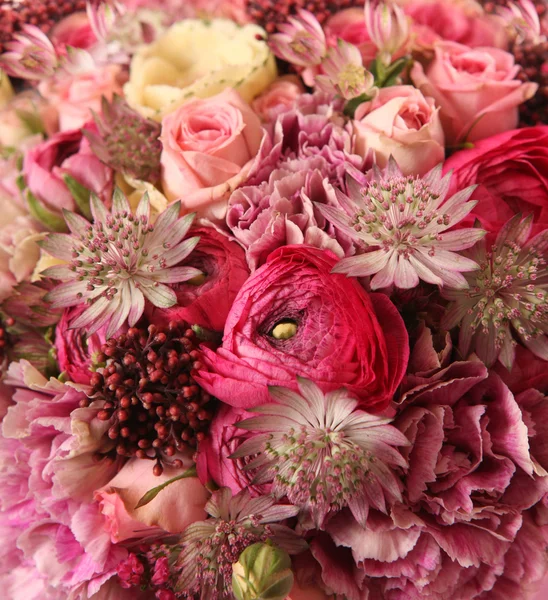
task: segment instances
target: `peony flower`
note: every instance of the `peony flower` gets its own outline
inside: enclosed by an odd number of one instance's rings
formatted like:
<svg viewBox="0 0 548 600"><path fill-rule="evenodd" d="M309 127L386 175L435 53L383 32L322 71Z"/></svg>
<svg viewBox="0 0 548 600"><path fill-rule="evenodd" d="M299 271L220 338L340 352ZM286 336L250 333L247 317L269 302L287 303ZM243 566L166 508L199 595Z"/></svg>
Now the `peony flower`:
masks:
<svg viewBox="0 0 548 600"><path fill-rule="evenodd" d="M215 352L204 348L203 360L209 371L199 370L198 382L216 397L233 406L247 408L268 402L267 385L280 385L295 389L295 374L311 379L325 392L345 387L358 397L360 408L378 411L386 407L399 383L407 362L407 334L400 316L386 296L366 293L357 282L330 272L337 261L332 253L307 246L285 246L272 253L265 264L248 279L237 296L227 320L222 346Z"/></svg>
<svg viewBox="0 0 548 600"><path fill-rule="evenodd" d="M264 121L272 121L280 114L286 112L292 108L297 100L304 92L304 88L299 78L294 75L287 75L278 78L255 99L252 103L252 107L255 113Z"/></svg>
<svg viewBox="0 0 548 600"><path fill-rule="evenodd" d="M91 150L89 142L83 137L81 130L72 130L58 133L27 151L24 156L23 171L28 188L33 195L50 210L60 213L61 209L74 210L76 206L74 198L65 180L65 176L70 176L85 188L98 195L105 201L111 197L113 182L113 172L99 160Z"/></svg>
<svg viewBox="0 0 548 600"><path fill-rule="evenodd" d="M546 254L548 239L548 228L529 240L532 227L532 217L523 218L518 214L501 229L493 245L483 241L468 253L481 267L476 273L466 275L469 287L463 290L444 291L444 296L452 301L442 322L442 327L449 329L459 325L459 350L464 357L473 350L487 366L492 366L498 359L510 370L514 361L516 337L538 357L548 361L548 272Z"/></svg>
<svg viewBox="0 0 548 600"><path fill-rule="evenodd" d="M147 196L143 196L134 217L126 199L120 191L115 190L112 209L110 214L96 196L91 198L92 224L82 217L67 211L64 215L72 234L49 234L42 244L43 250L66 263L45 269L42 275L63 281L45 298L55 307L70 307L86 303L89 308L70 324L72 328L87 327L89 334L93 334L103 326L107 326L106 337L110 337L127 321L132 328L144 312L145 298L154 305L166 308L176 303L176 293L164 284L185 281L201 273L192 267L173 267L185 258L197 244L198 237L184 239L195 215L179 219L180 204L175 202L159 216L154 225L150 224L150 208ZM75 280L75 273L82 277Z"/></svg>
<svg viewBox="0 0 548 600"><path fill-rule="evenodd" d="M300 509L301 524L307 529L322 529L329 518L347 506L358 522L365 524L370 506L386 513L386 505L401 500L399 480L395 472L396 467L405 467L406 463L395 447L407 444L406 438L390 425L390 419L372 415L357 409L359 403L342 389L324 395L314 382L298 377L298 394L286 388L269 386L269 393L275 402L251 409L259 415L238 422L236 427L252 432L248 439L239 445L230 458L246 458L248 462L243 469L254 472L253 484L272 483L272 495L278 499L285 498Z"/></svg>
<svg viewBox="0 0 548 600"><path fill-rule="evenodd" d="M329 50L326 58L322 63L322 75L316 76L314 82L317 88L326 93L335 93L348 100L364 95L368 97L376 96L377 89L374 85L374 76L363 67L361 54L358 48L346 42L339 40L336 47Z"/></svg>
<svg viewBox="0 0 548 600"><path fill-rule="evenodd" d="M125 96L130 106L146 117L159 121L167 114L193 98L205 98L216 95L228 88L238 91L245 101L251 101L277 77L275 60L264 40L266 34L263 29L255 25L240 26L230 20L216 19L209 21L186 19L170 27L167 32L153 43L142 47L134 56L131 63L129 81L125 87Z"/></svg>
<svg viewBox="0 0 548 600"><path fill-rule="evenodd" d="M197 210L201 216L218 220L225 217L227 196L247 178L259 150L264 134L259 118L234 90L226 90L219 95L205 99L195 99L188 102L163 119L160 139L163 147L161 157L163 191L169 200L181 199L183 211Z"/></svg>
<svg viewBox="0 0 548 600"><path fill-rule="evenodd" d="M294 65L302 67L310 67L320 64L327 50L325 35L322 27L313 14L305 10L299 9L296 16L289 16L286 23L278 25L278 32L269 37L269 46L276 56Z"/></svg>
<svg viewBox="0 0 548 600"><path fill-rule="evenodd" d="M111 101L114 94L121 94L123 81L125 77L119 65L110 64L102 67L93 64L74 73L67 73L50 80L45 81L39 86L39 90L43 97L58 109L60 130L64 132L79 129L91 119L93 111L98 114L101 110L101 104L103 96Z"/></svg>
<svg viewBox="0 0 548 600"><path fill-rule="evenodd" d="M354 247L347 236L339 232L323 217L315 203L337 206L336 193L332 185L325 180L325 162L320 156L302 160L290 160L282 163L280 168L272 171L268 180L256 186L245 186L238 189L231 195L227 215L227 224L237 241L245 247L248 264L251 270L255 270L264 263L269 254L277 248L291 244L306 244L323 249L328 249L341 258L354 253Z"/></svg>
<svg viewBox="0 0 548 600"><path fill-rule="evenodd" d="M6 73L14 77L32 80L39 80L53 76L58 63L58 57L50 40L40 29L30 24L24 24L21 29L23 33L15 33L12 40L5 44L6 51L0 57L0 64Z"/></svg>
<svg viewBox="0 0 548 600"><path fill-rule="evenodd" d="M479 219L483 228L495 234L516 214L533 215L533 235L548 227L548 126L539 126L509 131L477 142L472 149L462 150L452 155L444 165L444 170L452 170L451 187L456 190L474 184L478 185L472 197L478 201L467 220L472 224L474 219Z"/></svg>
<svg viewBox="0 0 548 600"><path fill-rule="evenodd" d="M355 138L355 151L365 158L371 151L378 167L385 168L391 155L395 159L404 175L423 175L443 161L445 156L444 135L439 116L439 109L432 98L426 98L415 87L406 85L382 88L373 101L360 104L356 111L353 123Z"/></svg>
<svg viewBox="0 0 548 600"><path fill-rule="evenodd" d="M168 481L181 473L180 469L166 469L161 476L156 477L146 462L138 459L130 459L113 479L93 494L105 519L105 527L110 533L112 543L119 543L131 539L163 535L167 532L181 533L193 522L202 520L207 516L204 508L209 494L196 477L187 477L171 483L146 505L136 508L140 500L146 492ZM191 461L185 460L187 469Z"/></svg>
<svg viewBox="0 0 548 600"><path fill-rule="evenodd" d="M440 114L447 142L452 144L464 141L473 142L515 128L518 122L518 105L532 97L539 87L534 83L523 83L515 78L520 68L514 64L513 55L498 49L489 47L473 49L454 42L440 42L435 45L435 58L425 71L420 63L416 62L411 72L413 82L425 96L432 96L440 107Z"/></svg>
<svg viewBox="0 0 548 600"><path fill-rule="evenodd" d="M462 272L473 271L479 267L475 262L456 253L475 244L486 233L478 229L448 231L473 209L474 202L467 202L474 188L464 189L445 201L450 175L441 179L441 166L436 167L423 178L402 175L395 161L391 158L384 173L375 166L372 171L372 180L364 187L360 188L357 182L351 188L351 199L339 193L338 198L342 209L318 204L319 211L336 226L352 238L363 242L370 252L343 259L334 267L334 273L345 273L349 276L362 277L373 275L370 286L373 290L394 285L399 288L408 289L418 286L419 278L429 283L461 289L468 287Z"/></svg>
<svg viewBox="0 0 548 600"><path fill-rule="evenodd" d="M149 321L159 326L172 322L185 321L192 325L197 325L215 331L223 331L228 313L239 290L250 274L245 261L245 256L240 246L211 227L198 227L191 230L191 233L197 235L200 239L195 249L189 257L183 261L185 266L191 266L202 272L195 279L171 285L177 296L177 304L170 308L154 308L149 315Z"/></svg>

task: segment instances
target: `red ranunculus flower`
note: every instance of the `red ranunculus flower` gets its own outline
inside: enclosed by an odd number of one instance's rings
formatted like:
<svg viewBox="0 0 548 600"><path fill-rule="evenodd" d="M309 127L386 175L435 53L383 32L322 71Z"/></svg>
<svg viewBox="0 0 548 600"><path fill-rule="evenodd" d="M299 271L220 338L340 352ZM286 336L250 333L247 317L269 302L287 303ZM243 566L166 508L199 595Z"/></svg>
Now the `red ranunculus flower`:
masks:
<svg viewBox="0 0 548 600"><path fill-rule="evenodd" d="M296 374L311 379L325 392L345 387L360 400L361 408L378 411L388 405L405 371L409 352L407 332L399 313L385 294L367 294L357 281L330 272L338 260L334 254L305 245L280 247L268 257L267 262L248 279L238 294L227 319L222 346L215 352L205 348L203 359L207 367L197 378L206 390L230 405L245 408L256 406L269 401L267 385L279 385L296 388Z"/></svg>

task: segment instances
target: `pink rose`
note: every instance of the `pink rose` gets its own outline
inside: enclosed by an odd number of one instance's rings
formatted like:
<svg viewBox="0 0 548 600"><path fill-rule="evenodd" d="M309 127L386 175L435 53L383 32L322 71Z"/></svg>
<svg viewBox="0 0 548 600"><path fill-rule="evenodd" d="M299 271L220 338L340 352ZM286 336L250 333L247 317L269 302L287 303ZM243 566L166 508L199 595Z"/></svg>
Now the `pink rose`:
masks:
<svg viewBox="0 0 548 600"><path fill-rule="evenodd" d="M126 77L123 72L121 66L112 64L101 67L96 67L92 70L69 75L56 79L47 80L39 85L39 91L52 105L56 106L59 114L60 131L79 129L89 121L92 116L92 112L101 113L101 98L106 97L110 102L114 94L122 95L122 86Z"/></svg>
<svg viewBox="0 0 548 600"><path fill-rule="evenodd" d="M360 400L360 406L366 410L378 411L384 409L390 401L405 371L408 357L408 336L401 316L385 294L367 294L357 281L331 272L338 259L333 253L304 245L294 245L280 248L270 254L265 264L248 279L237 296L227 319L222 346L215 352L204 348L203 360L208 368L195 377L207 391L232 406L248 408L270 401L267 385L280 385L296 389L296 374L311 379L325 392L345 387Z"/></svg>
<svg viewBox="0 0 548 600"><path fill-rule="evenodd" d="M294 104L296 99L305 92L304 88L299 78L294 75L288 75L279 78L272 83L264 92L253 101L252 106L253 110L265 121L274 120L277 115L290 109Z"/></svg>
<svg viewBox="0 0 548 600"><path fill-rule="evenodd" d="M328 20L325 26L325 33L329 47L335 47L339 38L344 41L357 46L360 51L364 65L368 67L375 58L377 53L377 48L370 38L366 26L364 12L363 8L351 8L334 13Z"/></svg>
<svg viewBox="0 0 548 600"><path fill-rule="evenodd" d="M52 30L49 32L49 36L58 53L66 54L66 47L70 46L74 48L88 49L97 43L97 39L91 27L87 14L84 12L76 12L64 18L54 26Z"/></svg>
<svg viewBox="0 0 548 600"><path fill-rule="evenodd" d="M519 69L510 53L494 48L485 47L472 49L454 42L440 42L435 45L435 57L425 71L419 62L415 63L410 74L415 85L427 96L432 96L441 108L440 114L447 142L452 144L464 141L476 141L515 128L518 123L518 106L533 96L538 87L536 83L523 83L515 78Z"/></svg>
<svg viewBox="0 0 548 600"><path fill-rule="evenodd" d="M23 166L23 173L30 191L50 208L60 211L62 209L75 210L75 204L72 196L63 179L63 175L69 175L105 200L110 199L113 182L113 175L112 170L102 163L92 152L88 141L82 135L81 130L72 130L58 133L29 150L25 155ZM94 128L93 123L86 126Z"/></svg>
<svg viewBox="0 0 548 600"><path fill-rule="evenodd" d="M456 191L474 184L478 185L471 199L479 201L468 218L466 226L472 225L475 219L480 219L482 228L496 234L517 212L524 215L532 214L534 219L532 236L548 228L548 126L538 126L509 131L480 141L471 149L462 150L454 154L444 165L444 171L452 170L451 187Z"/></svg>
<svg viewBox="0 0 548 600"><path fill-rule="evenodd" d="M163 149L161 157L163 191L169 200L181 199L183 209L188 212L196 211L202 216L215 219L222 219L226 212L226 199L231 192L246 179L259 149L264 133L259 118L241 98L237 92L229 89L212 98L191 100L163 119L161 138Z"/></svg>
<svg viewBox="0 0 548 600"><path fill-rule="evenodd" d="M189 234L199 236L200 240L194 251L180 266L190 266L200 269L204 275L203 281L194 281L171 285L177 296L177 305L166 309L153 308L149 317L151 322L163 327L171 321L185 321L191 325L196 324L215 331L223 331L228 313L237 294L249 274L243 249L235 242L230 241L227 237L211 227L196 227Z"/></svg>
<svg viewBox="0 0 548 600"><path fill-rule="evenodd" d="M439 116L439 108L435 107L434 99L429 97L425 98L421 92L412 86L390 86L380 90L378 95L373 101L362 104L357 109L353 123L356 143L355 149L358 154L365 157L369 151L373 151L376 164L381 168L386 167L390 155L394 157L404 175L414 174L423 175L444 160L444 135Z"/></svg>
<svg viewBox="0 0 548 600"><path fill-rule="evenodd" d="M203 520L207 516L204 507L210 495L197 478L189 477L174 482L161 491L151 502L139 508L135 508L139 501L146 492L181 473L180 469L166 468L161 476L154 476L147 460L131 459L109 483L95 492L95 499L100 503L101 511L105 518L105 525L110 532L112 542L117 543L134 538L145 537L148 532L158 532L158 528L171 533L180 533L193 522ZM185 469L191 465L187 459Z"/></svg>
<svg viewBox="0 0 548 600"><path fill-rule="evenodd" d="M456 1L452 0L439 2L432 0L412 0L404 5L405 13L412 18L412 37L414 41L414 46L420 50L431 50L436 42L442 40L457 42L471 47L488 46L507 49L508 45L508 37L505 27L504 22L494 15L487 15L476 2L469 0Z"/></svg>

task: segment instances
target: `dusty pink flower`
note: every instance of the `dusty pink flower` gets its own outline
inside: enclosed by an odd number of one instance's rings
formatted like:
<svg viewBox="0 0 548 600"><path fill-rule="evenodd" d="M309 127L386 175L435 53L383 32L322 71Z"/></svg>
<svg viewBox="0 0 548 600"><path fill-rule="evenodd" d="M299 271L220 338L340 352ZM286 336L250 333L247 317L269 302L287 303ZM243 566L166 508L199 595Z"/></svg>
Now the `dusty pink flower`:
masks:
<svg viewBox="0 0 548 600"><path fill-rule="evenodd" d="M409 25L408 20L402 8L395 4L389 4L388 2L372 3L371 0L366 0L364 10L366 28L370 39L376 45L380 62L388 66L395 55L406 45L409 35Z"/></svg>
<svg viewBox="0 0 548 600"><path fill-rule="evenodd" d="M206 349L204 359L209 371L200 371L198 380L206 390L231 405L246 408L259 405L269 400L267 385L278 385L295 388L297 374L311 379L325 392L345 387L358 397L360 408L377 411L386 407L399 383L407 363L407 332L397 311L385 295L367 294L357 282L330 272L337 261L332 253L307 246L285 246L272 253L265 264L249 278L241 289L228 316L222 346L215 352Z"/></svg>
<svg viewBox="0 0 548 600"><path fill-rule="evenodd" d="M431 96L441 108L440 114L447 141L451 144L466 141L473 142L515 128L518 122L518 106L533 96L539 87L534 83L523 83L516 78L519 69L510 53L492 47L472 48L453 42L438 42L435 46L435 55L433 60L425 70L419 62L415 63L411 72L413 82L425 96Z"/></svg>
<svg viewBox="0 0 548 600"><path fill-rule="evenodd" d="M53 45L46 35L38 28L33 25L25 24L22 28L22 32L14 34L13 39L5 45L7 51L0 56L0 65L10 76L32 80L40 80L52 76L58 64L58 58Z"/></svg>
<svg viewBox="0 0 548 600"><path fill-rule="evenodd" d="M441 165L432 170L423 178L402 175L395 161L391 158L384 173L374 166L371 181L361 188L357 182L350 188L351 198L338 194L341 209L318 204L319 211L336 226L352 238L361 241L369 251L349 258L344 258L334 267L334 272L359 277L374 275L371 281L371 290L379 289L392 285L406 289L416 287L421 279L429 283L461 289L468 287L462 272L474 271L478 266L473 260L463 257L456 252L472 246L486 233L479 229L447 231L456 224L473 209L474 202L467 202L474 188L464 189L446 200L450 176L441 177Z"/></svg>
<svg viewBox="0 0 548 600"><path fill-rule="evenodd" d="M269 46L276 56L294 65L302 67L311 67L320 63L327 50L325 35L321 25L313 14L305 10L299 10L296 16L289 16L286 23L278 25L278 32L269 37Z"/></svg>
<svg viewBox="0 0 548 600"><path fill-rule="evenodd" d="M51 80L45 81L39 86L39 90L43 97L58 109L60 131L67 131L81 128L92 118L92 111L97 113L101 112L101 98L106 97L110 102L114 94L122 94L122 86L125 76L119 65L110 64L105 66L97 66L72 73L61 74Z"/></svg>
<svg viewBox="0 0 548 600"><path fill-rule="evenodd" d="M100 196L103 201L109 200L112 193L113 179L113 172L98 159L91 150L89 142L83 137L81 130L72 130L58 133L27 151L24 156L23 171L27 185L32 194L48 208L61 213L61 209L74 210L76 205L72 195L63 178L68 175L86 188Z"/></svg>
<svg viewBox="0 0 548 600"><path fill-rule="evenodd" d="M136 539L164 535L166 531L172 533L181 533L192 523L206 518L205 506L209 493L196 477L183 478L169 485L150 502L140 508L136 508L139 501L145 493L181 473L180 469L166 468L163 474L158 477L154 475L147 461L136 459L130 459L113 479L94 493L95 500L99 503L101 512L105 520L105 528L109 531L112 543L119 543L131 539ZM182 469L190 467L191 461L186 459Z"/></svg>
<svg viewBox="0 0 548 600"><path fill-rule="evenodd" d="M541 26L538 14L535 5L529 0L519 0L519 3L509 2L507 6L498 7L498 14L504 19L505 23L516 31L519 42L529 41L536 45L541 42Z"/></svg>
<svg viewBox="0 0 548 600"><path fill-rule="evenodd" d="M177 297L177 304L169 308L155 308L149 312L148 317L151 322L162 327L172 321L178 322L185 321L191 325L198 325L216 331L223 331L226 319L236 295L249 275L249 271L245 261L245 255L241 247L213 228L204 226L191 229L190 233L199 237L198 244L190 256L182 262L180 266L192 266L202 273L194 279L186 282L176 283L171 286Z"/></svg>
<svg viewBox="0 0 548 600"><path fill-rule="evenodd" d="M226 211L226 200L229 194L246 179L258 152L264 132L258 117L234 90L227 90L212 98L191 100L165 117L162 123L161 139L163 146L161 158L163 191L170 200L180 199L184 211L197 210L201 216L222 220Z"/></svg>
<svg viewBox="0 0 548 600"><path fill-rule="evenodd" d="M354 253L354 247L348 236L337 231L322 215L314 203L337 206L336 192L333 186L325 180L325 161L320 157L312 157L307 159L285 161L270 174L269 180L256 186L245 186L238 189L231 195L227 215L227 224L237 241L244 246L249 267L254 271L263 264L270 253L281 246L293 244L306 244L331 251L339 257L349 256Z"/></svg>
<svg viewBox="0 0 548 600"><path fill-rule="evenodd" d="M372 101L361 104L356 111L353 123L355 138L355 152L365 157L372 152L376 165L384 169L391 155L395 159L404 175L423 175L443 161L445 156L444 134L439 115L439 109L435 105L433 98L425 98L420 91L411 85L383 87Z"/></svg>
<svg viewBox="0 0 548 600"><path fill-rule="evenodd" d="M297 98L304 93L304 88L299 78L294 75L287 75L278 78L263 92L252 102L252 109L259 115L263 121L270 121L275 119L278 114L285 112L293 107Z"/></svg>
<svg viewBox="0 0 548 600"><path fill-rule="evenodd" d="M358 47L362 56L362 62L367 68L376 57L377 49L375 45L370 38L366 27L364 11L362 8L349 8L337 12L330 16L325 25L325 32L329 47L334 47L339 39Z"/></svg>
<svg viewBox="0 0 548 600"><path fill-rule="evenodd" d="M91 199L92 223L77 214L66 211L64 216L72 234L49 234L42 244L43 250L66 263L46 269L42 275L63 281L46 298L54 307L63 308L86 304L87 309L70 324L72 328L88 327L88 334L93 334L103 326L107 326L106 337L110 338L127 321L130 327L135 325L144 312L145 298L155 306L167 308L176 304L176 293L165 284L186 281L200 274L196 268L175 266L188 256L198 242L198 237L184 239L195 215L179 218L180 203L174 203L161 213L152 226L150 215L150 205L146 193L142 198L134 216L121 190L115 189L111 213L95 195ZM75 280L75 273L82 277Z"/></svg>

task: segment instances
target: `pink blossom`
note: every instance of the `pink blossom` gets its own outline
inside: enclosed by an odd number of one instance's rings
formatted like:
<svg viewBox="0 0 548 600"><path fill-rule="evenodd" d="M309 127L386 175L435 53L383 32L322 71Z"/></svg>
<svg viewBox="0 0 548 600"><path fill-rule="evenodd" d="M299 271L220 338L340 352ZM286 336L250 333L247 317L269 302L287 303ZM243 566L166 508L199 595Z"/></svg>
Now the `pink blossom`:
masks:
<svg viewBox="0 0 548 600"><path fill-rule="evenodd" d="M380 62L389 65L395 55L406 45L409 35L409 26L407 18L402 9L396 4L391 4L383 2L374 4L370 0L366 0L364 11L365 13L365 23L369 37L376 46L378 50Z"/></svg>
<svg viewBox="0 0 548 600"><path fill-rule="evenodd" d="M22 32L14 34L13 39L5 45L8 51L0 56L0 64L9 75L25 79L38 80L52 76L58 64L58 58L52 43L41 30L33 25L25 24L22 28Z"/></svg>
<svg viewBox="0 0 548 600"><path fill-rule="evenodd" d="M97 43L97 39L85 12L76 12L64 18L53 27L49 34L51 41L59 53L66 54L66 47L69 46L75 48L88 49Z"/></svg>
<svg viewBox="0 0 548 600"><path fill-rule="evenodd" d="M377 49L369 36L365 22L364 10L359 8L349 8L335 13L328 19L325 25L325 31L329 47L334 47L339 39L358 47L361 54L363 64L368 67L376 57Z"/></svg>
<svg viewBox="0 0 548 600"><path fill-rule="evenodd" d="M276 80L252 102L252 109L259 115L263 121L269 121L274 120L280 114L292 108L297 98L304 93L304 88L298 77L294 75L287 75L280 77Z"/></svg>

